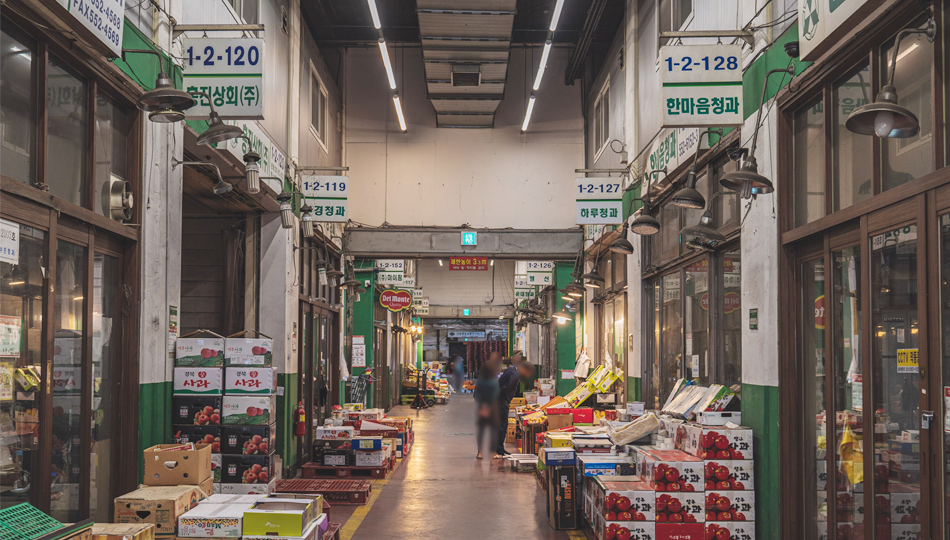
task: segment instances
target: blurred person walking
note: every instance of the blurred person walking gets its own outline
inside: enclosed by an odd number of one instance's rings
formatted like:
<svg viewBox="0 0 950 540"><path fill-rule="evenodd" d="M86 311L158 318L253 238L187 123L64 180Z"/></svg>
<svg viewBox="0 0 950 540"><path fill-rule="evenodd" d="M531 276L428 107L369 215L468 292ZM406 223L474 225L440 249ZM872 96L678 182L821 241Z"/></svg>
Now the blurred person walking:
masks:
<svg viewBox="0 0 950 540"><path fill-rule="evenodd" d="M504 447L507 430L510 403L519 390L520 382L534 376L534 366L528 361L522 359L521 355L515 355L512 359L512 366L506 369L499 379L500 392L499 405L499 432L496 451L496 458L511 454Z"/></svg>
<svg viewBox="0 0 950 540"><path fill-rule="evenodd" d="M500 394L500 388L498 380L498 374L495 363L489 361L482 366L477 379L474 394L476 405L476 437L478 448L476 459L482 459L483 439L483 433L487 429L489 434L490 448L497 448L496 438L499 432L498 425L499 418L498 407L498 402Z"/></svg>

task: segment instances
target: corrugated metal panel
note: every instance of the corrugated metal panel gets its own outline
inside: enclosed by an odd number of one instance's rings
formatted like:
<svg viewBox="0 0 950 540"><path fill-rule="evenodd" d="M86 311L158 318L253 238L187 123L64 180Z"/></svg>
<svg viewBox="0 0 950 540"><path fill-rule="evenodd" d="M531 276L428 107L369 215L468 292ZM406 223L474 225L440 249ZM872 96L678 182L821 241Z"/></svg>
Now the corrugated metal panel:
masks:
<svg viewBox="0 0 950 540"><path fill-rule="evenodd" d="M514 15L480 15L441 13L418 13L420 33L422 36L449 37L510 38L514 19Z"/></svg>
<svg viewBox="0 0 950 540"><path fill-rule="evenodd" d="M500 100L480 99L430 99L437 113L494 113L500 103Z"/></svg>
<svg viewBox="0 0 950 540"><path fill-rule="evenodd" d="M427 84L428 93L430 96L435 95L453 94L464 95L477 95L492 94L503 95L505 88L504 82L487 83L483 80L481 85L477 87L453 87L450 81L446 80L440 81L435 81L429 80Z"/></svg>
<svg viewBox="0 0 950 540"><path fill-rule="evenodd" d="M485 128L493 127L494 118L494 114L490 113L486 114L437 114L438 127L462 127Z"/></svg>
<svg viewBox="0 0 950 540"><path fill-rule="evenodd" d="M421 40L424 49L428 48L441 49L474 49L472 50L484 49L499 50L507 52L510 48L510 40L491 39L461 38L456 39L436 36L423 36Z"/></svg>
<svg viewBox="0 0 950 540"><path fill-rule="evenodd" d="M440 49L427 49L423 51L423 57L425 62L444 61L463 61L486 62L509 61L509 50L462 50Z"/></svg>
<svg viewBox="0 0 950 540"><path fill-rule="evenodd" d="M479 71L482 77L482 81L496 81L505 82L507 74L507 63L502 64L481 64ZM445 63L435 64L425 63L425 75L427 80L451 80L452 65Z"/></svg>

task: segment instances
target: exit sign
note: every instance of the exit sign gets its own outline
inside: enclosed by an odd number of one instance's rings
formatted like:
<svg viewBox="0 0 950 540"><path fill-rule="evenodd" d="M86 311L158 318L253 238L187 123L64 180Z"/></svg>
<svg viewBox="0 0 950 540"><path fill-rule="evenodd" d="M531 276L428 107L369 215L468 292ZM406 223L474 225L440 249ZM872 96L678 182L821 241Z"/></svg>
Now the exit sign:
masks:
<svg viewBox="0 0 950 540"><path fill-rule="evenodd" d="M462 312L463 316L470 316L470 309L463 309Z"/></svg>
<svg viewBox="0 0 950 540"><path fill-rule="evenodd" d="M461 232L461 246L477 246L477 232Z"/></svg>

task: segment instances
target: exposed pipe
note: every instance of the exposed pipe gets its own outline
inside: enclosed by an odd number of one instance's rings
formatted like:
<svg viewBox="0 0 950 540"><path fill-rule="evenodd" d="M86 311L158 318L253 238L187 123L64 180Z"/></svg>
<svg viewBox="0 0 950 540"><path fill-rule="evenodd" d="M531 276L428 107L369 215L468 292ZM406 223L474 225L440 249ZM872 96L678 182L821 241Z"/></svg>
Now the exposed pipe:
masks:
<svg viewBox="0 0 950 540"><path fill-rule="evenodd" d="M593 38L593 35L598 25L604 10L607 4L607 0L595 0L588 10L586 19L582 28L582 33L573 52L566 68L565 77L565 84L571 86L579 76L579 72Z"/></svg>

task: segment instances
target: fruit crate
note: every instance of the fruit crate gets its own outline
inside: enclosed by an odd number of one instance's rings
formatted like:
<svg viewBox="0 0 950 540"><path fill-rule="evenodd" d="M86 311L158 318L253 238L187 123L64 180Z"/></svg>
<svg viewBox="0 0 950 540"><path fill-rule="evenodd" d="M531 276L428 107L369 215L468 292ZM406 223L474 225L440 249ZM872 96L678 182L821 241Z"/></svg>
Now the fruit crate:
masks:
<svg viewBox="0 0 950 540"><path fill-rule="evenodd" d="M324 466L315 462L311 462L301 466L303 479L336 478L362 478L385 479L390 470L389 463L384 463L382 467L333 466Z"/></svg>
<svg viewBox="0 0 950 540"><path fill-rule="evenodd" d="M64 527L62 523L48 516L28 503L24 503L0 510L0 540L31 540L54 532Z"/></svg>
<svg viewBox="0 0 950 540"><path fill-rule="evenodd" d="M330 523L328 527L323 536L324 540L340 540L340 534L341 524L337 523Z"/></svg>
<svg viewBox="0 0 950 540"><path fill-rule="evenodd" d="M353 505L362 505L367 503L372 491L372 480L340 480L318 479L295 479L291 480L281 480L277 482L274 493L322 494L324 498L334 504Z"/></svg>

